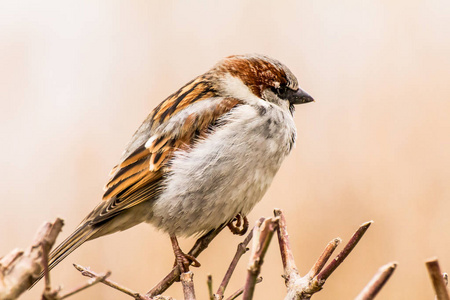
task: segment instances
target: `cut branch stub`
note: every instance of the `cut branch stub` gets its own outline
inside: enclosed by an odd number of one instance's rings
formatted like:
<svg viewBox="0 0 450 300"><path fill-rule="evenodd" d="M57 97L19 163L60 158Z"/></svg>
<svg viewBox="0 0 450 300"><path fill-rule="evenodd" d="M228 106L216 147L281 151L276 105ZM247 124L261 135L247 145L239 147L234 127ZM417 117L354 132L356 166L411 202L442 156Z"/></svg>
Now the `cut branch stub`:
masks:
<svg viewBox="0 0 450 300"><path fill-rule="evenodd" d="M449 294L446 285L445 280L445 276L441 271L437 258L433 257L426 261L426 266L428 270L430 278L432 282L435 292L437 300L450 300Z"/></svg>
<svg viewBox="0 0 450 300"><path fill-rule="evenodd" d="M183 288L184 299L187 300L194 300L196 299L195 294L193 279L193 273L190 271L183 273L180 276L180 280L182 284Z"/></svg>

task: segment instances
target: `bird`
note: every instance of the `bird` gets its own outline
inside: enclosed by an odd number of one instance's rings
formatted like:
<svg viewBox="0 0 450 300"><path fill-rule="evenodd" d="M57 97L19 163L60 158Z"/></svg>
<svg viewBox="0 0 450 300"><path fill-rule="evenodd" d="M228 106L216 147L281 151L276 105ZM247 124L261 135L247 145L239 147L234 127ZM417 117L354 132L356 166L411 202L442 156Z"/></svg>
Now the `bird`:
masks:
<svg viewBox="0 0 450 300"><path fill-rule="evenodd" d="M315 101L310 95L299 87L297 79L287 67L277 60L260 54L230 55L221 60L208 71L187 83L156 106L133 135L117 165L113 168L105 188L102 201L87 215L70 236L49 254L49 271L86 241L127 229L143 222L149 223L170 236L177 264L183 273L192 265L200 265L195 259L182 251L178 245L177 238L204 234L232 221L237 216L246 216L261 199L267 190L285 158L291 151L296 141L297 132L293 117L294 105ZM42 272L35 282L42 278Z"/></svg>

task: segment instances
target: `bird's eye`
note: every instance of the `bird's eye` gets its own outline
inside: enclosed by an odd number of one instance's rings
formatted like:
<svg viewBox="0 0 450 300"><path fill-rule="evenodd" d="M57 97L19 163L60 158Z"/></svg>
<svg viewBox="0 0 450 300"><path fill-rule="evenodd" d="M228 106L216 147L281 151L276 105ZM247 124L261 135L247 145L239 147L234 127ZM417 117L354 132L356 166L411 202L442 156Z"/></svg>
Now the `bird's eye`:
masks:
<svg viewBox="0 0 450 300"><path fill-rule="evenodd" d="M281 86L277 88L273 87L271 88L272 92L276 94L279 98L284 99L286 99L287 94L287 90L288 90L287 86L283 85L281 85Z"/></svg>

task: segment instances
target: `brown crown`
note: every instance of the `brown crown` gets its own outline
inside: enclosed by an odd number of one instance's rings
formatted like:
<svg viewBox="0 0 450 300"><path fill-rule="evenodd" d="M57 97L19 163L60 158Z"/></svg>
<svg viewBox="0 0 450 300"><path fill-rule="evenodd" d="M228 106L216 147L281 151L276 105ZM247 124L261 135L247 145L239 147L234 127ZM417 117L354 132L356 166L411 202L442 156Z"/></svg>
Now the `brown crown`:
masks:
<svg viewBox="0 0 450 300"><path fill-rule="evenodd" d="M288 81L286 74L281 64L267 57L256 55L251 56L231 56L226 58L216 66L218 71L226 72L241 79L252 91L256 96L261 97L264 89L271 87L276 87L279 85L286 85Z"/></svg>

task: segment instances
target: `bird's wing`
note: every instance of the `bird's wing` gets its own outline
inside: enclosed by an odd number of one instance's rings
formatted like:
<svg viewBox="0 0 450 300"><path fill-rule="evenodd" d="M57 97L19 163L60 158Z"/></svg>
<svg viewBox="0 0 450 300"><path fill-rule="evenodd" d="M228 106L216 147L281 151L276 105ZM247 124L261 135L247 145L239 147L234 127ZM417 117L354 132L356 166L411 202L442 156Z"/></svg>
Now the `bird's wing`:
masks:
<svg viewBox="0 0 450 300"><path fill-rule="evenodd" d="M157 196L161 189L161 180L164 174L170 171L170 160L178 149L187 150L195 144L196 140L205 136L217 123L219 119L240 103L238 99L216 97L215 92L202 82L192 81L160 104L152 113L147 121L150 122L146 126L151 133L149 138L141 142L139 146L133 145L135 149L124 157L122 161L113 169L110 179L106 185L102 203L87 217L93 224L102 222L116 215L122 211Z"/></svg>

